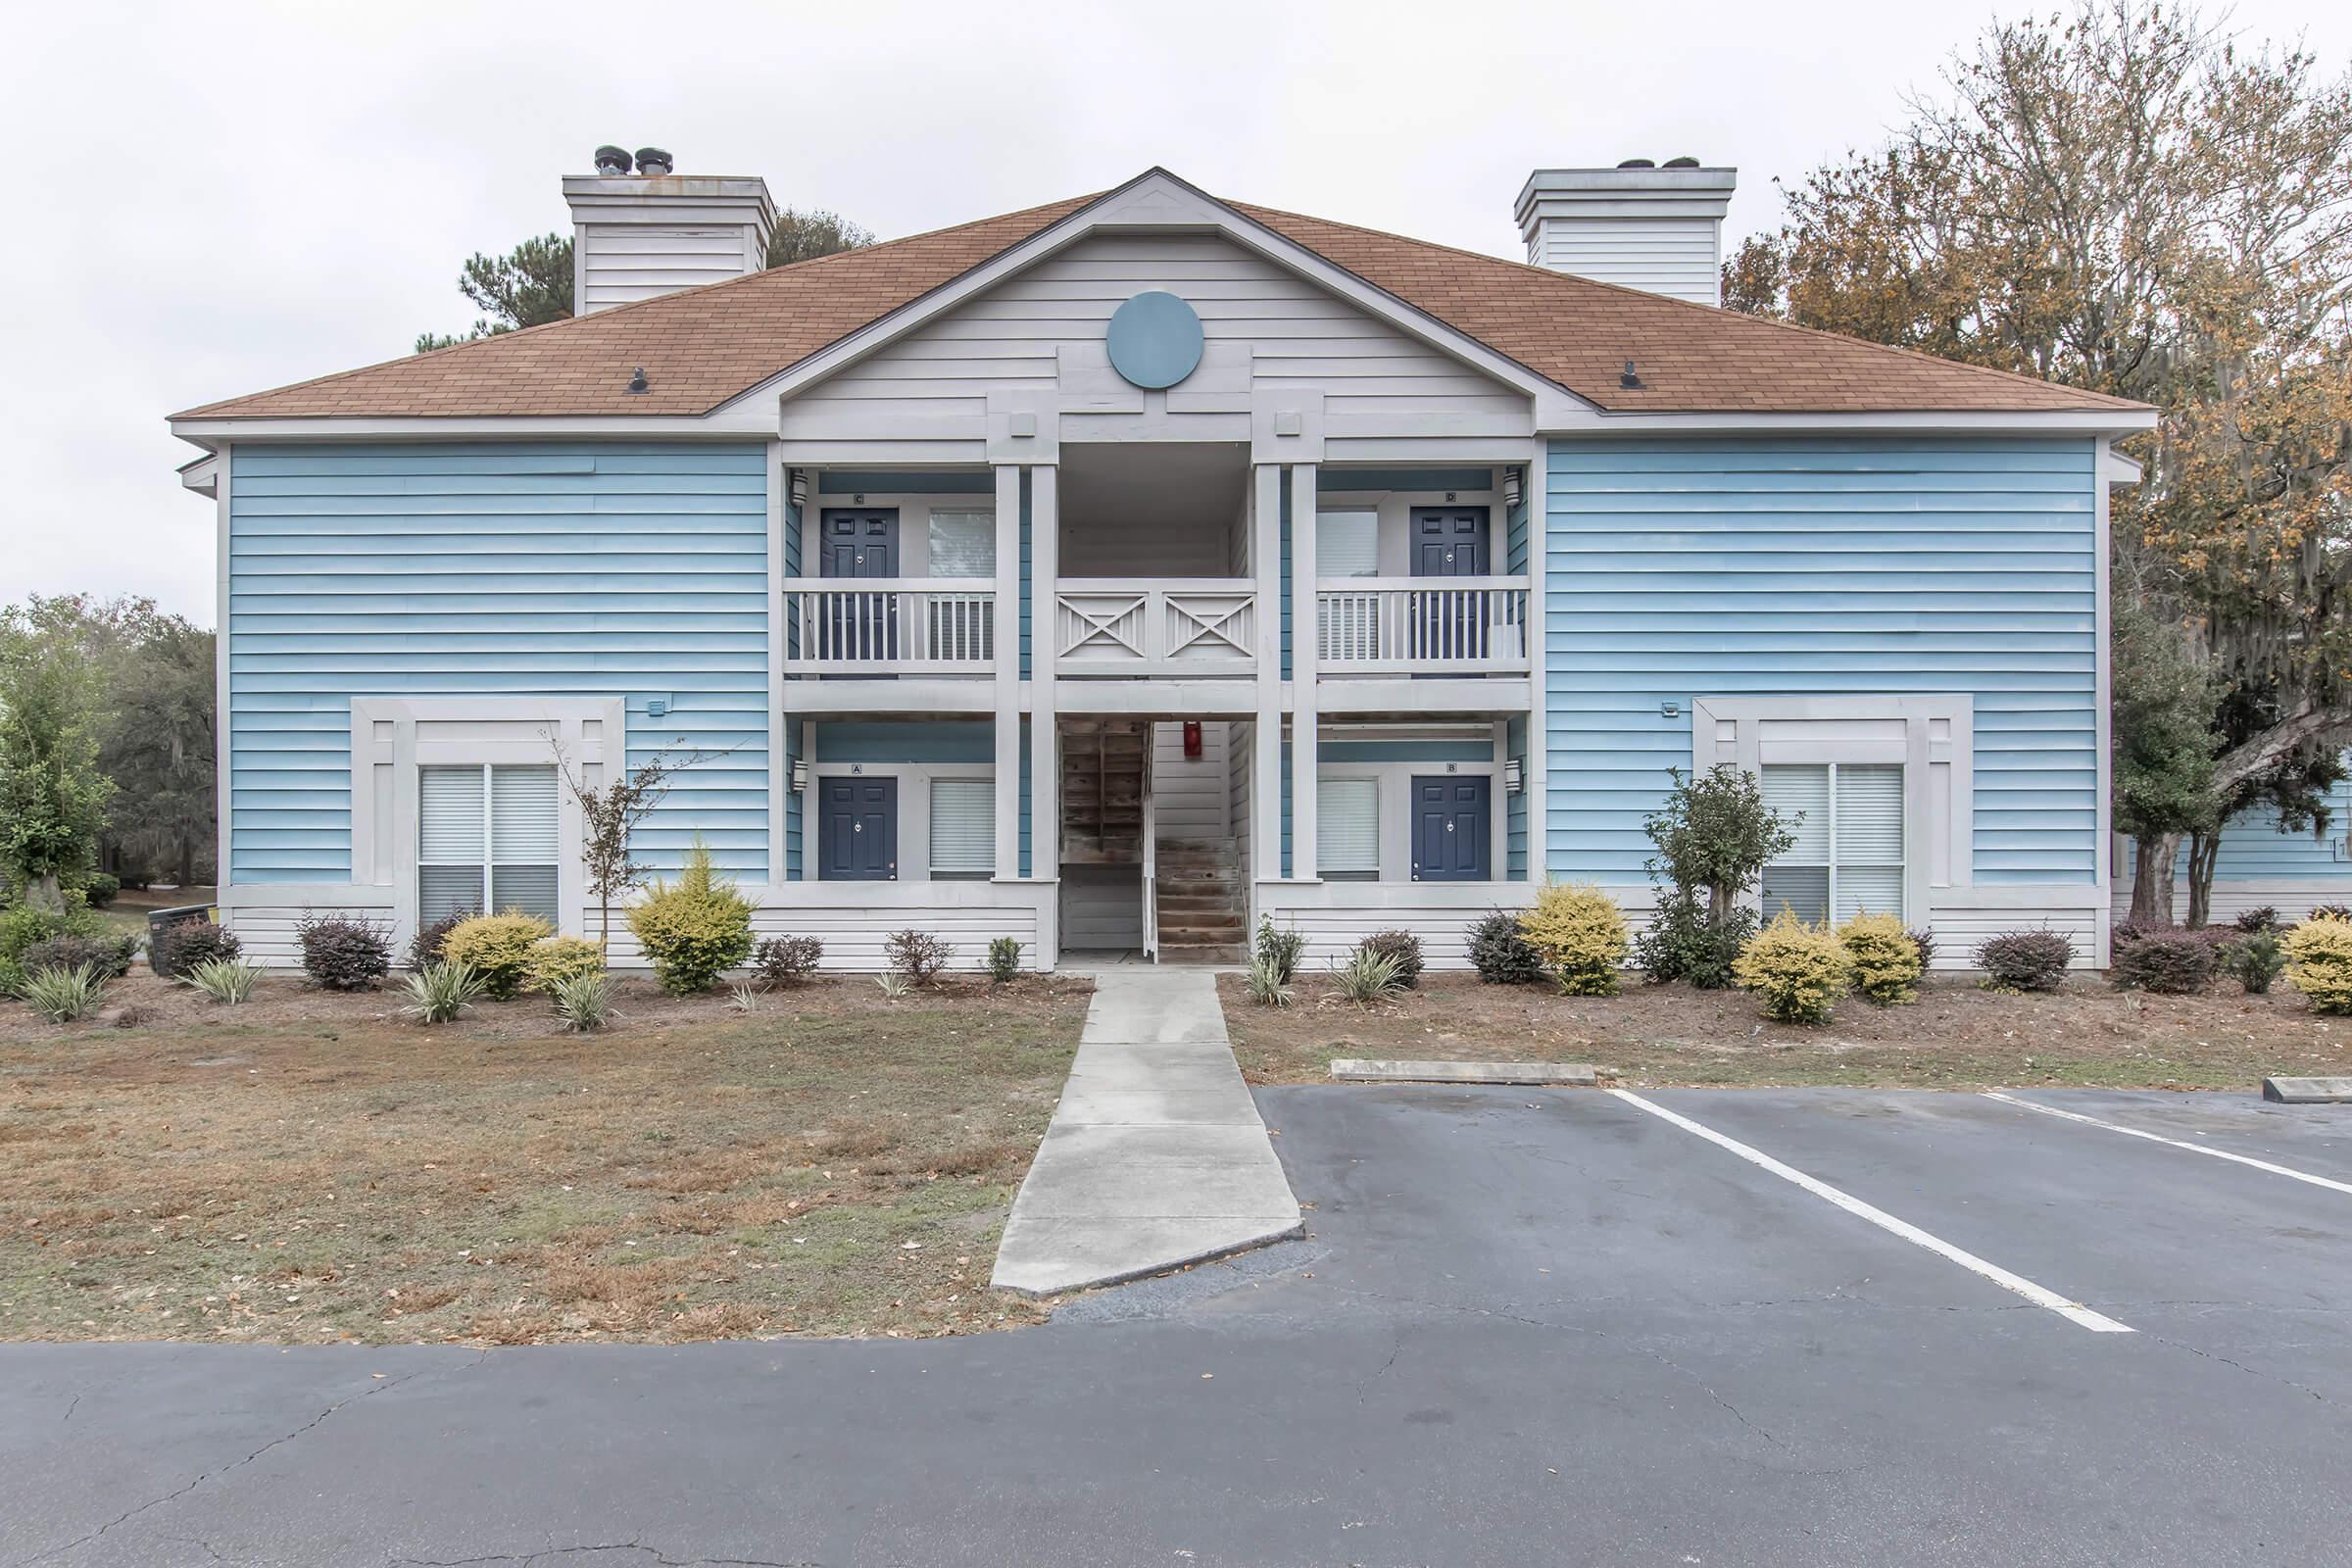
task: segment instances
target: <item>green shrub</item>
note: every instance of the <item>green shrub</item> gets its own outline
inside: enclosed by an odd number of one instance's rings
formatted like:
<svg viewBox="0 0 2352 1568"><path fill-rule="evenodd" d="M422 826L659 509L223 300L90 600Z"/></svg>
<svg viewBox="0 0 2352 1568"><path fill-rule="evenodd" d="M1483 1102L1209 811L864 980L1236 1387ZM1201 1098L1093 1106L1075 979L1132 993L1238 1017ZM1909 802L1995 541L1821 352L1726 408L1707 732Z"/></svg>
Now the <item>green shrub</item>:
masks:
<svg viewBox="0 0 2352 1568"><path fill-rule="evenodd" d="M2288 957L2287 983L2308 998L2315 1012L2338 1015L2352 1013L2352 919L2330 915L2318 915L2294 927L2284 939Z"/></svg>
<svg viewBox="0 0 2352 1568"><path fill-rule="evenodd" d="M605 1026L614 1015L611 1005L612 978L600 967L594 970L577 972L555 978L549 986L556 1013L565 1029L575 1033L588 1033Z"/></svg>
<svg viewBox="0 0 2352 1568"><path fill-rule="evenodd" d="M1999 934L1985 941L1975 951L1975 965L1986 974L1986 983L1994 989L2023 992L2054 991L2060 987L2076 954L2071 939L2062 933L2045 929Z"/></svg>
<svg viewBox="0 0 2352 1568"><path fill-rule="evenodd" d="M237 957L206 959L190 967L183 978L216 1004L242 1004L251 999L262 972L258 964Z"/></svg>
<svg viewBox="0 0 2352 1568"><path fill-rule="evenodd" d="M1786 909L1745 945L1735 963L1735 975L1741 987L1757 994L1765 1016L1782 1022L1818 1025L1830 1021L1837 1002L1845 994L1850 982L1850 962L1845 947L1829 927L1807 924Z"/></svg>
<svg viewBox="0 0 2352 1568"><path fill-rule="evenodd" d="M530 991L552 991L562 981L589 974L602 974L605 968L605 953L598 944L583 938L558 935L541 939L532 945L526 956L524 989Z"/></svg>
<svg viewBox="0 0 2352 1568"><path fill-rule="evenodd" d="M366 916L338 913L318 914L306 910L296 928L305 971L316 984L329 991L359 992L373 990L390 970L390 932Z"/></svg>
<svg viewBox="0 0 2352 1568"><path fill-rule="evenodd" d="M535 946L554 934L552 926L542 918L514 909L502 914L473 916L459 923L442 942L443 961L466 967L473 974L483 995L501 1001L514 998L529 982L529 967Z"/></svg>
<svg viewBox="0 0 2352 1568"><path fill-rule="evenodd" d="M2221 972L2237 981L2246 995L2266 994L2286 964L2285 946L2276 929L2264 928L2252 931L2237 941L2222 946L2217 956L2217 966Z"/></svg>
<svg viewBox="0 0 2352 1568"><path fill-rule="evenodd" d="M472 1001L482 993L481 981L464 963L432 962L405 977L405 987L411 1001L399 1010L427 1026L449 1022L470 1008Z"/></svg>
<svg viewBox="0 0 2352 1568"><path fill-rule="evenodd" d="M66 937L97 937L105 933L105 922L92 911L70 900L65 906L54 911L23 904L0 910L0 995L21 995L26 978L26 967L22 960L25 952L36 944Z"/></svg>
<svg viewBox="0 0 2352 1568"><path fill-rule="evenodd" d="M149 965L160 978L185 979L197 964L213 961L233 960L241 955L241 942L222 925L202 917L192 917L167 925L150 943Z"/></svg>
<svg viewBox="0 0 2352 1568"><path fill-rule="evenodd" d="M1369 934L1358 943L1359 950L1367 950L1396 959L1397 963L1397 983L1403 989L1416 989L1424 966L1424 954L1418 938L1402 930L1390 929Z"/></svg>
<svg viewBox="0 0 2352 1568"><path fill-rule="evenodd" d="M444 946L448 935L466 921L475 917L478 911L466 910L447 915L420 928L412 939L407 952L405 966L412 971L418 971L434 963L445 960Z"/></svg>
<svg viewBox="0 0 2352 1568"><path fill-rule="evenodd" d="M1002 984L1008 982L1018 975L1023 945L1009 936L993 939L988 950L987 966L993 983Z"/></svg>
<svg viewBox="0 0 2352 1568"><path fill-rule="evenodd" d="M68 968L48 966L31 969L23 985L23 999L43 1018L54 1025L75 1021L94 1009L102 997L107 982L94 965L86 963Z"/></svg>
<svg viewBox="0 0 2352 1568"><path fill-rule="evenodd" d="M1261 915L1253 940L1252 958L1264 961L1283 985L1288 986L1296 977L1297 967L1305 944L1305 934L1294 929L1276 929L1269 916Z"/></svg>
<svg viewBox="0 0 2352 1568"><path fill-rule="evenodd" d="M722 972L744 963L753 951L752 906L739 895L733 882L713 871L710 851L698 836L688 851L679 880L674 885L658 879L646 899L629 909L627 919L662 989L676 996L706 992Z"/></svg>
<svg viewBox="0 0 2352 1568"><path fill-rule="evenodd" d="M894 971L881 974L875 977L875 982L882 995L888 1000L902 1000L911 993L912 985L904 975Z"/></svg>
<svg viewBox="0 0 2352 1568"><path fill-rule="evenodd" d="M22 954L22 967L28 976L39 969L72 969L89 965L103 982L126 977L136 953L137 939L129 934L106 934L97 936L60 936L33 944Z"/></svg>
<svg viewBox="0 0 2352 1568"><path fill-rule="evenodd" d="M1872 1003L1886 1006L1915 1001L1924 966L1919 942L1894 915L1863 913L1838 926L1837 935L1848 956L1854 989Z"/></svg>
<svg viewBox="0 0 2352 1568"><path fill-rule="evenodd" d="M2241 911L2234 919L2233 928L2240 933L2249 934L2276 932L2281 927L2278 912L2275 906L2265 906Z"/></svg>
<svg viewBox="0 0 2352 1568"><path fill-rule="evenodd" d="M1743 906L1732 907L1720 915L1711 915L1702 894L1679 889L1665 893L1635 946L1636 959L1649 981L1660 984L1681 979L1701 990L1727 990L1736 984L1733 970L1740 953L1757 930L1755 911Z"/></svg>
<svg viewBox="0 0 2352 1568"><path fill-rule="evenodd" d="M1360 1005L1370 1005L1389 999L1402 991L1403 987L1398 977L1399 965L1396 957L1358 947L1344 964L1336 962L1332 965L1335 982L1342 995Z"/></svg>
<svg viewBox="0 0 2352 1568"><path fill-rule="evenodd" d="M1488 984L1512 985L1534 984L1547 978L1548 972L1541 955L1529 944L1514 913L1497 909L1478 921L1470 930L1467 943L1469 957L1481 980Z"/></svg>
<svg viewBox="0 0 2352 1568"><path fill-rule="evenodd" d="M765 1004L764 993L752 982L736 982L731 986L727 1005L730 1011L746 1016L763 1011Z"/></svg>
<svg viewBox="0 0 2352 1568"><path fill-rule="evenodd" d="M911 928L892 933L886 940L885 951L892 971L912 986L930 984L946 967L952 956L952 950L946 942L935 935Z"/></svg>
<svg viewBox="0 0 2352 1568"><path fill-rule="evenodd" d="M1247 971L1246 988L1252 1001L1261 1005L1287 1007L1294 999L1294 988L1272 959L1264 956L1251 956Z"/></svg>
<svg viewBox="0 0 2352 1568"><path fill-rule="evenodd" d="M2118 990L2139 990L2162 995L2193 995L2208 988L2215 966L2215 944L2201 933L2181 930L2147 931L2132 942L2115 946L2108 979Z"/></svg>
<svg viewBox="0 0 2352 1568"><path fill-rule="evenodd" d="M101 870L94 870L83 874L77 885L89 908L102 911L110 907L120 893L122 883L115 874Z"/></svg>
<svg viewBox="0 0 2352 1568"><path fill-rule="evenodd" d="M1517 917L1523 935L1556 978L1563 994L1609 997L1620 991L1620 970L1630 947L1625 919L1614 901L1594 885L1547 884L1539 890L1532 906Z"/></svg>
<svg viewBox="0 0 2352 1568"><path fill-rule="evenodd" d="M1923 927L1910 930L1906 933L1916 949L1920 966L1923 973L1932 968L1936 949L1936 943L1932 928Z"/></svg>
<svg viewBox="0 0 2352 1568"><path fill-rule="evenodd" d="M792 988L806 983L816 971L823 956L823 943L815 937L777 937L763 940L757 946L752 960L752 968L757 982L766 988Z"/></svg>

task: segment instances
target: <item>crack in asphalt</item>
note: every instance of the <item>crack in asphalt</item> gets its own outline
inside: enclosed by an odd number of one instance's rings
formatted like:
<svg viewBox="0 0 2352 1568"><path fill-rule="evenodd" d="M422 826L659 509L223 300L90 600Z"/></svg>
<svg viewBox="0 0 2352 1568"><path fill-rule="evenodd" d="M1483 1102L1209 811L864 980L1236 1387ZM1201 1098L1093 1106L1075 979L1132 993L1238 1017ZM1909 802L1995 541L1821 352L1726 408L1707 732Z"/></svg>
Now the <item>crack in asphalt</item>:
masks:
<svg viewBox="0 0 2352 1568"><path fill-rule="evenodd" d="M211 1480L247 1466L268 1453L311 1432L342 1408L423 1377L446 1372L465 1372L480 1365L489 1353L487 1348L476 1351L472 1359L453 1368L428 1367L378 1383L334 1402L306 1423L267 1443L234 1461L204 1472L174 1490L131 1507L96 1529L71 1541L17 1560L19 1566L47 1561L99 1540L128 1521L183 1497ZM195 1542L208 1551L213 1550L207 1544Z"/></svg>
<svg viewBox="0 0 2352 1568"><path fill-rule="evenodd" d="M2250 1366L2220 1353L2203 1349L2191 1345L2151 1334L2151 1339L2172 1348L2185 1350L2201 1358L2215 1361L2255 1377L2270 1381L2309 1396L2325 1404L2333 1402L2319 1391L2256 1367Z"/></svg>

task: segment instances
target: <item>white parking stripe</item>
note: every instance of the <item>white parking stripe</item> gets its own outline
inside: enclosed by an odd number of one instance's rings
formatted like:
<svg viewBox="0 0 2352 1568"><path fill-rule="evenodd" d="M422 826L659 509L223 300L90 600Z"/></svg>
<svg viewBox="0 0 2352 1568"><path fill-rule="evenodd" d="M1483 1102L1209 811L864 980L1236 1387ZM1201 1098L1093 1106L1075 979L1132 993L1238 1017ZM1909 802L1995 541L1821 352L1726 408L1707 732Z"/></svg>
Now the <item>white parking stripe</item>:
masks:
<svg viewBox="0 0 2352 1568"><path fill-rule="evenodd" d="M1991 1263L1738 1141L1621 1088L1607 1093L1653 1115L1689 1131L1886 1231L1941 1256L2090 1331L2104 1333L2132 1333L2133 1329Z"/></svg>
<svg viewBox="0 0 2352 1568"><path fill-rule="evenodd" d="M2351 1196L2352 1183L2299 1171L2268 1161L2190 1142L2176 1139L2060 1108L2025 1100L2001 1092L1985 1091L1984 1097L2047 1115L2082 1123L2247 1166Z"/></svg>

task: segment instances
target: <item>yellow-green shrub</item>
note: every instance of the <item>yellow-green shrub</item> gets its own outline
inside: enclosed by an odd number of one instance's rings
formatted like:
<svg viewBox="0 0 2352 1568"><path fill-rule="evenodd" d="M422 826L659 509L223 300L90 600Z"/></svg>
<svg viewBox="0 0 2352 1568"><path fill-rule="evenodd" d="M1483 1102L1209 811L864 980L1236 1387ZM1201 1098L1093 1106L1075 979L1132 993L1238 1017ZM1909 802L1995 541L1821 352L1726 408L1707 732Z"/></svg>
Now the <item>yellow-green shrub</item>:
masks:
<svg viewBox="0 0 2352 1568"><path fill-rule="evenodd" d="M1837 928L1837 935L1848 957L1853 989L1875 1004L1886 1005L1914 1002L1923 967L1918 944L1895 915L1863 913L1848 920Z"/></svg>
<svg viewBox="0 0 2352 1568"><path fill-rule="evenodd" d="M503 913L473 916L459 923L443 940L442 955L444 961L468 968L480 983L483 994L498 1000L511 999L526 986L533 946L554 934L549 922L536 916L513 908Z"/></svg>
<svg viewBox="0 0 2352 1568"><path fill-rule="evenodd" d="M714 873L709 851L698 836L689 851L676 885L657 880L651 895L628 911L628 921L663 989L677 996L705 992L722 971L742 964L752 952L751 905L738 894L732 881Z"/></svg>
<svg viewBox="0 0 2352 1568"><path fill-rule="evenodd" d="M1532 906L1517 916L1520 932L1556 977L1563 994L1610 997L1620 989L1619 970L1629 952L1630 940L1623 914L1610 897L1592 884L1548 884L1540 889Z"/></svg>
<svg viewBox="0 0 2352 1568"><path fill-rule="evenodd" d="M1851 963L1844 946L1827 925L1815 926L1799 920L1786 908L1772 923L1747 941L1734 962L1734 976L1740 986L1758 995L1765 1015L1778 1021L1817 1025L1831 1020L1836 1004L1849 987Z"/></svg>
<svg viewBox="0 0 2352 1568"><path fill-rule="evenodd" d="M2314 1011L2329 1014L2352 1013L2352 921L2330 916L2318 916L2295 926L2286 936L2288 984L2308 997Z"/></svg>
<svg viewBox="0 0 2352 1568"><path fill-rule="evenodd" d="M526 965L525 989L531 991L552 991L561 982L580 975L600 973L605 968L604 952L597 943L579 937L554 936L540 940L531 947Z"/></svg>

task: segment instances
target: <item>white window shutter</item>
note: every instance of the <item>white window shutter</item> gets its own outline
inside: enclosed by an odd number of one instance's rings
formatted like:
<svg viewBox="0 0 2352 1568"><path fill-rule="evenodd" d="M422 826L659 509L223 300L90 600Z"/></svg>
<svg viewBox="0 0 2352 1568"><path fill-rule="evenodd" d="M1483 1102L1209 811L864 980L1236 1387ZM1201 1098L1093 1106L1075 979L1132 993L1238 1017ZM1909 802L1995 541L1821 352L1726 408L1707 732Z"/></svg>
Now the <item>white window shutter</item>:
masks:
<svg viewBox="0 0 2352 1568"><path fill-rule="evenodd" d="M1826 765L1768 764L1761 768L1763 804L1782 816L1784 825L1795 834L1795 843L1777 859L1799 865L1827 865L1830 861L1830 803L1829 770Z"/></svg>
<svg viewBox="0 0 2352 1568"><path fill-rule="evenodd" d="M1379 869L1378 783L1371 779L1320 779L1317 784L1317 864L1321 873L1377 873Z"/></svg>
<svg viewBox="0 0 2352 1568"><path fill-rule="evenodd" d="M995 789L993 779L933 779L930 789L929 864L933 874L961 875L985 874L994 870L995 835Z"/></svg>
<svg viewBox="0 0 2352 1568"><path fill-rule="evenodd" d="M929 576L941 578L993 578L995 571L995 514L981 511L933 511L929 520Z"/></svg>
<svg viewBox="0 0 2352 1568"><path fill-rule="evenodd" d="M558 856L558 780L555 766L494 766L491 781L492 848L498 864L554 864Z"/></svg>
<svg viewBox="0 0 2352 1568"><path fill-rule="evenodd" d="M418 860L427 863L470 862L479 866L484 853L483 768L476 766L432 766L418 768L419 837Z"/></svg>

